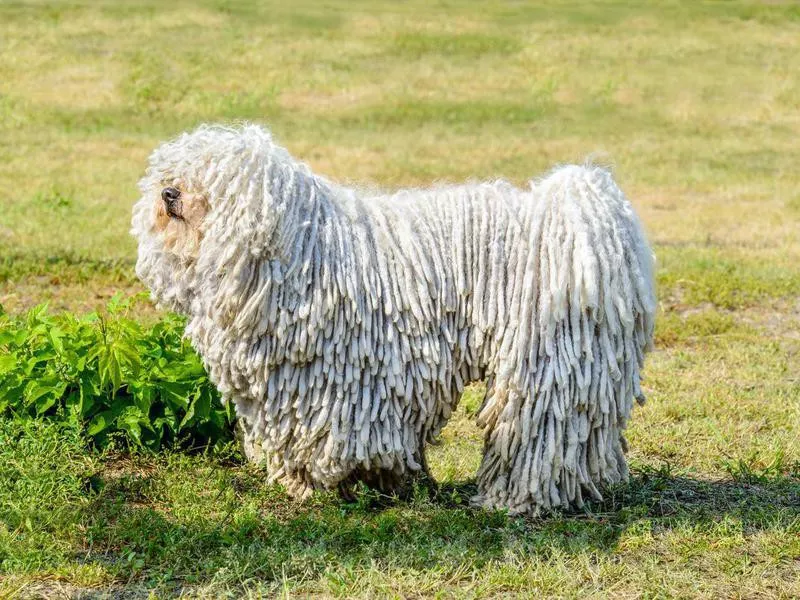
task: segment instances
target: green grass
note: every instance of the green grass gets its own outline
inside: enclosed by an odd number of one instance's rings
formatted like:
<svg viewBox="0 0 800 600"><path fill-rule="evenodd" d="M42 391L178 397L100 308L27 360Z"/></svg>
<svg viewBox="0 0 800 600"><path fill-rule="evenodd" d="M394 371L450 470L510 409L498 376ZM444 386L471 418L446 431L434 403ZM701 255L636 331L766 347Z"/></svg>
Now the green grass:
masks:
<svg viewBox="0 0 800 600"><path fill-rule="evenodd" d="M133 273L136 247L126 231L147 155L158 142L205 121L253 120L267 124L290 150L327 177L387 188L500 176L522 184L559 163L594 159L611 165L644 223L656 252L660 307L656 346L645 369L648 404L635 410L629 433L633 479L584 512L524 521L468 508L482 443L472 418L481 398L481 386L470 390L431 458L440 489L417 488L406 498L382 498L366 491L354 505L324 495L298 506L264 482L265 473L232 455L192 454L130 455L117 450L91 451L82 435L65 425L0 421L0 596L35 595L258 595L490 597L524 595L574 597L800 597L800 172L800 8L793 2L703 1L421 2L270 2L203 0L191 3L14 0L0 7L0 303L14 315L40 303L81 313L104 307L111 296L142 291ZM134 315L154 322L155 308L142 302Z"/></svg>
<svg viewBox="0 0 800 600"><path fill-rule="evenodd" d="M468 482L445 482L437 492L419 486L407 499L387 498L365 491L355 505L322 494L304 505L293 505L278 488L264 486L265 473L256 467L232 464L223 458L169 454L154 458L88 454L74 432L40 424L21 431L6 422L0 430L3 475L14 477L18 485L0 494L3 527L0 531L0 563L11 575L0 589L96 590L108 593L155 591L161 597L183 592L201 595L303 593L344 596L407 595L489 595L534 590L543 595L596 595L613 588L622 593L727 596L745 587L755 593L797 594L795 557L800 548L800 485L786 465L760 470L739 463L727 479L709 479L665 467L637 467L629 484L612 490L604 503L592 505L584 514L529 521L469 508L467 501L475 486Z"/></svg>

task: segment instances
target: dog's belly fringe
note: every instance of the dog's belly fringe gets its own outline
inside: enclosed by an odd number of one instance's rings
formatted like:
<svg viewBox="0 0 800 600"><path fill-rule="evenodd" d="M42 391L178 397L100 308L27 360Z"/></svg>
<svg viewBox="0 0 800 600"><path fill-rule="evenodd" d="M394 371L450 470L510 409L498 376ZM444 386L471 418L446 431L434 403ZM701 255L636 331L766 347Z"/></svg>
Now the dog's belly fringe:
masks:
<svg viewBox="0 0 800 600"><path fill-rule="evenodd" d="M288 261L240 259L236 269L202 305L218 305L192 318L187 330L223 395L234 402L250 443L262 448L272 476L299 497L316 487L333 488L356 477L392 486L424 466L424 444L443 428L467 383L489 376L487 395L478 417L487 445L478 477L480 504L516 512L581 505L585 496L600 498L599 487L627 477L623 433L635 397L641 399L640 370L652 334L654 306L651 257L636 216L606 170L590 167L565 167L523 192L503 182L363 199L347 196L336 204L318 193L299 218Z"/></svg>

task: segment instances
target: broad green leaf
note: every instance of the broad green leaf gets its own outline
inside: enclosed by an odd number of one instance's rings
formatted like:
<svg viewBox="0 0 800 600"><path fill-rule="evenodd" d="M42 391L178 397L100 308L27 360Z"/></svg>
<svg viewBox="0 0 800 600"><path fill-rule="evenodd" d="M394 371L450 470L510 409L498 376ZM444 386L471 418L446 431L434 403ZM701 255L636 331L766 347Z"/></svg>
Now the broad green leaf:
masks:
<svg viewBox="0 0 800 600"><path fill-rule="evenodd" d="M106 430L111 424L107 419L111 415L107 411L102 413L98 413L90 422L87 428L87 435L94 436Z"/></svg>
<svg viewBox="0 0 800 600"><path fill-rule="evenodd" d="M163 397L168 400L173 404L183 409L188 409L188 401L191 390L186 384L165 381L160 383Z"/></svg>
<svg viewBox="0 0 800 600"><path fill-rule="evenodd" d="M30 381L26 387L25 392L25 400L28 405L35 403L39 398L54 391L54 385L46 383L46 382L41 383L37 381Z"/></svg>
<svg viewBox="0 0 800 600"><path fill-rule="evenodd" d="M51 327L49 330L49 336L55 350L60 353L64 351L64 347L61 339L64 335L64 332L57 327Z"/></svg>
<svg viewBox="0 0 800 600"><path fill-rule="evenodd" d="M191 422L195 415L195 407L197 403L197 398L198 394L195 392L189 402L188 407L184 416L179 425L178 430L181 431L187 423Z"/></svg>
<svg viewBox="0 0 800 600"><path fill-rule="evenodd" d="M4 374L9 372L13 370L17 367L17 360L16 355L12 354L7 354L3 355L0 355L0 374Z"/></svg>
<svg viewBox="0 0 800 600"><path fill-rule="evenodd" d="M211 403L212 399L209 390L206 388L202 389L194 403L194 409L195 417L200 420L204 420L208 418L211 411Z"/></svg>
<svg viewBox="0 0 800 600"><path fill-rule="evenodd" d="M35 403L36 412L37 416L41 416L54 405L61 395L54 392L38 397Z"/></svg>
<svg viewBox="0 0 800 600"><path fill-rule="evenodd" d="M18 345L16 342L16 337L18 334L18 332L13 331L4 327L0 328L0 346L4 346L9 344Z"/></svg>
<svg viewBox="0 0 800 600"><path fill-rule="evenodd" d="M89 376L81 376L79 383L80 403L79 410L82 417L87 417L95 402L95 396L97 392L95 381Z"/></svg>
<svg viewBox="0 0 800 600"><path fill-rule="evenodd" d="M126 410L117 420L117 426L121 429L128 432L138 444L141 444L141 415L135 407L128 407L134 410Z"/></svg>

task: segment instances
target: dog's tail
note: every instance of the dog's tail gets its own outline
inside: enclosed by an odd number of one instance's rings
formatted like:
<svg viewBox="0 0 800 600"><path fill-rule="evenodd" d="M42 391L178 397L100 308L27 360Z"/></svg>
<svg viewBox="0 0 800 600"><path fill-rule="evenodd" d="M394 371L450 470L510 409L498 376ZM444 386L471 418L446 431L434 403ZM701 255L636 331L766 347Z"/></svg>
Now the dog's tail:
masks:
<svg viewBox="0 0 800 600"><path fill-rule="evenodd" d="M518 325L508 354L501 356L478 420L486 432L486 449L478 477L481 504L521 512L559 506L581 506L585 494L600 499L599 487L628 477L623 434L634 400L644 401L639 379L645 351L651 348L656 304L653 281L653 259L638 218L607 170L590 165L561 167L532 186L537 205L533 216L527 286L522 289Z"/></svg>

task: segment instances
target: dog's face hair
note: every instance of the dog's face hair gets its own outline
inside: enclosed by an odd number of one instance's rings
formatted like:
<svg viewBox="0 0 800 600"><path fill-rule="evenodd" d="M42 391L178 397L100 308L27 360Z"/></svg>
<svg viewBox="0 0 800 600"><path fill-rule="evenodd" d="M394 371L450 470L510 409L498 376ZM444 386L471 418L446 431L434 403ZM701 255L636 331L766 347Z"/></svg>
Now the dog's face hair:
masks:
<svg viewBox="0 0 800 600"><path fill-rule="evenodd" d="M140 238L145 237L162 252L185 264L196 258L207 226L206 219L212 206L203 176L207 172L210 162L210 149L202 136L184 135L157 148L150 158L150 164L145 175L139 182L142 197L137 205L138 217L134 224L135 234Z"/></svg>
<svg viewBox="0 0 800 600"><path fill-rule="evenodd" d="M291 158L283 149L273 144L268 132L258 127L248 126L239 129L203 126L193 132L184 134L159 146L151 155L146 173L139 183L142 196L134 209L132 233L142 242L147 240L149 248L179 258L184 265L188 264L202 252L201 241L216 234L225 239L240 233L252 239L249 230L255 228L259 234L267 234L284 208L273 205L273 191L269 186L275 176L267 171L283 168Z"/></svg>
<svg viewBox="0 0 800 600"><path fill-rule="evenodd" d="M196 256L204 231L204 220L211 208L204 192L189 188L179 176L175 178L162 180L160 189L156 188L151 191L153 210L152 233L161 236L164 250L186 260L190 260Z"/></svg>
<svg viewBox="0 0 800 600"><path fill-rule="evenodd" d="M139 248L136 273L150 288L157 303L185 315L195 294L193 271L201 253L203 240L207 239L214 199L208 180L209 173L215 173L214 131L201 129L191 134L184 134L159 146L150 156L148 168L138 184L142 196L134 207L131 232L137 239Z"/></svg>
<svg viewBox="0 0 800 600"><path fill-rule="evenodd" d="M235 263L251 256L255 261L262 257L283 255L275 245L283 238L275 232L289 207L299 207L291 200L306 193L306 184L298 178L306 177L304 165L289 168L291 158L286 151L274 144L268 131L255 126L234 127L203 126L162 144L151 154L147 170L139 182L141 197L134 207L131 232L138 240L137 274L150 288L154 299L165 307L187 315L200 289L208 293L236 277ZM282 177L284 171L292 176L287 179Z"/></svg>

